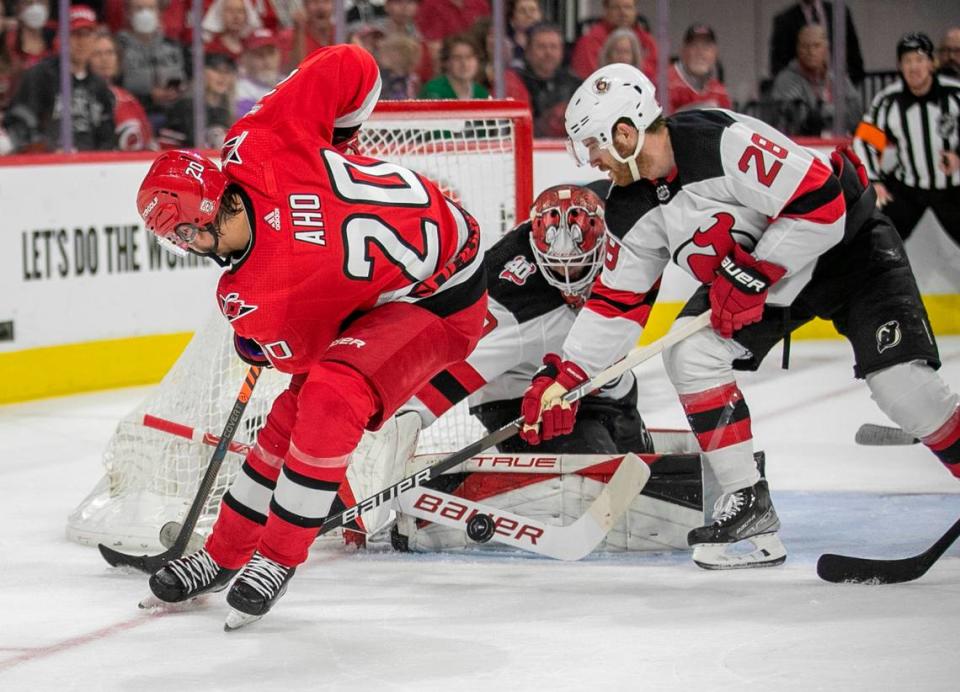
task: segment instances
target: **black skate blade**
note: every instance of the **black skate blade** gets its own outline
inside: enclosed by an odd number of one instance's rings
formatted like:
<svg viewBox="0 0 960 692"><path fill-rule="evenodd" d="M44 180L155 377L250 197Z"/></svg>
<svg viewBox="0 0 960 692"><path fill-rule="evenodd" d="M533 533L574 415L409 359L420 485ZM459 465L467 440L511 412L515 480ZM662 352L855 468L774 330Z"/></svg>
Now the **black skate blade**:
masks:
<svg viewBox="0 0 960 692"><path fill-rule="evenodd" d="M102 544L98 544L99 551L108 564L115 567L128 566L148 574L152 574L169 562L179 556L175 551L169 550L154 556L145 555L137 556L122 553Z"/></svg>
<svg viewBox="0 0 960 692"><path fill-rule="evenodd" d="M913 581L926 572L927 566L918 563L916 559L906 558L899 560L877 560L866 558L859 558L834 554L824 554L817 561L817 575L825 581L833 583L882 584L895 584Z"/></svg>

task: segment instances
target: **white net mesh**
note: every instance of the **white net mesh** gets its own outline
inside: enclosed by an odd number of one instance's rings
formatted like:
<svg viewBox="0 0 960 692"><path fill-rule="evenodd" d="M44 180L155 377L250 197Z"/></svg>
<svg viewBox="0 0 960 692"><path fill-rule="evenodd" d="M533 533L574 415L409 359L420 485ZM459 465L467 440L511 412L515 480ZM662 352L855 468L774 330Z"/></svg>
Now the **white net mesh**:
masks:
<svg viewBox="0 0 960 692"><path fill-rule="evenodd" d="M248 368L234 354L230 325L217 313L195 336L159 386L119 424L104 453L105 476L68 518L67 537L85 544L102 543L128 551L159 550L159 530L167 521L179 521L185 515L213 452L214 447L143 426L144 413L217 435L222 431ZM438 113L405 113L402 105L390 104L388 113L376 113L360 132L359 151L374 157L400 163L429 177L478 219L487 248L516 223L518 178L531 175L529 170L516 171L517 128L515 119L466 113L437 117ZM468 414L464 401L423 434L418 452L453 451L483 436L483 428ZM254 390L235 440L251 444L274 399L289 379L271 369L265 370ZM221 498L240 468L241 455L228 453L197 527L201 535L210 531Z"/></svg>

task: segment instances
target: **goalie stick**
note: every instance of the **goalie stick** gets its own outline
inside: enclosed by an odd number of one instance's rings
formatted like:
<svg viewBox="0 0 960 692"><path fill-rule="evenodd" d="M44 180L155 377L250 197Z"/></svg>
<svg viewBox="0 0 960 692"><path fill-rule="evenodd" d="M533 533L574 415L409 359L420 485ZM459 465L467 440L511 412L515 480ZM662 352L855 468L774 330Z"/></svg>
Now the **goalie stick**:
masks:
<svg viewBox="0 0 960 692"><path fill-rule="evenodd" d="M855 436L855 442L860 445L875 446L910 445L920 443L919 439L899 428L895 427L867 423L862 425L858 430Z"/></svg>
<svg viewBox="0 0 960 692"><path fill-rule="evenodd" d="M825 554L820 557L817 564L818 577L826 581L836 583L894 584L912 581L922 577L953 543L960 535L960 518L929 549L918 555L900 559L874 559L832 554Z"/></svg>
<svg viewBox="0 0 960 692"><path fill-rule="evenodd" d="M136 556L119 552L103 544L98 545L101 554L111 566L130 566L144 572L152 574L168 562L183 555L226 454L230 443L236 432L245 409L261 372L261 366L251 366L245 375L242 385L219 440L197 490L196 494L172 547L163 553L151 556L146 555Z"/></svg>
<svg viewBox="0 0 960 692"><path fill-rule="evenodd" d="M324 534L353 521L365 512L388 503L394 503L402 493L418 487L476 455L519 432L524 419L518 418L436 463L385 488L377 494L326 518L317 535ZM597 374L594 378L567 392L564 397L569 403L578 400L590 392L601 387L631 369L648 360L674 344L679 342L708 325L710 321L710 311L707 311L648 345L635 348L619 361Z"/></svg>
<svg viewBox="0 0 960 692"><path fill-rule="evenodd" d="M400 495L397 501L401 512L434 523L465 530L471 519L478 514L490 514L494 520L493 540L508 546L556 559L572 561L583 558L595 549L645 486L651 475L650 467L634 454L626 454L599 495L583 515L571 524L564 526L553 525L429 488L420 488L417 492L409 491Z"/></svg>

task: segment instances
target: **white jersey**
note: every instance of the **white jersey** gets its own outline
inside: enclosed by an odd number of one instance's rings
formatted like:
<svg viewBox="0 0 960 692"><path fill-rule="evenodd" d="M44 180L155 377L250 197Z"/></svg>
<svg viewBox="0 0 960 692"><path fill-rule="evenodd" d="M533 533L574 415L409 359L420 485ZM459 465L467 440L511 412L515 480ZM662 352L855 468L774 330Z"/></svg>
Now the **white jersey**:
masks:
<svg viewBox="0 0 960 692"><path fill-rule="evenodd" d="M531 223L526 222L506 234L485 256L489 301L484 335L468 359L439 373L402 409L418 411L425 427L459 401L469 396L471 406L497 401L507 401L521 398L535 374L543 365L543 358L548 353L559 353L578 313L563 298L560 291L546 282L534 259L529 240ZM598 396L619 398L627 394L635 381L631 373L601 390Z"/></svg>
<svg viewBox="0 0 960 692"><path fill-rule="evenodd" d="M786 276L771 288L767 301L775 305L789 305L810 279L817 259L843 238L845 206L840 186L825 157L798 145L773 128L753 118L719 109L682 112L667 119L676 167L666 179L638 181L628 186L612 188L606 203L608 242L604 268L564 345L563 357L575 361L592 375L624 356L637 342L655 299L666 263L673 262L703 284L712 283L722 259L730 254L736 242L759 258L787 268Z"/></svg>

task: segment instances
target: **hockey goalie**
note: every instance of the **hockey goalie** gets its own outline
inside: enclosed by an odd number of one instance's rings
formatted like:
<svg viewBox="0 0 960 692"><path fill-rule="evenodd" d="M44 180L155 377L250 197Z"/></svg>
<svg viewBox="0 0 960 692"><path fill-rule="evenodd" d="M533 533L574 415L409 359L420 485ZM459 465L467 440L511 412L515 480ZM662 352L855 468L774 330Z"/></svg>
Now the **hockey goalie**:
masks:
<svg viewBox="0 0 960 692"><path fill-rule="evenodd" d="M649 432L637 410L637 383L631 371L581 400L573 432L532 447L516 436L466 463L461 471L451 473L401 496L395 523L388 508L363 513L358 526L370 536L389 528L391 544L401 550L450 550L484 543L539 552L554 557L581 556L587 545L548 549L541 545L561 526L575 525L594 506L629 453L646 465L651 474L638 496L635 492L597 548L606 551L687 548L686 533L701 523L703 499L699 450L691 433L678 431ZM530 219L506 234L486 255L488 310L482 341L466 360L435 375L382 431L367 435L351 461L347 476L353 497L341 498L348 505L440 460L445 454L414 455L418 434L469 396L469 411L491 432L519 417L522 394L535 374L558 352L603 263L605 249L604 196L609 182L599 181L588 186L562 185L544 190L534 202ZM488 527L475 517L489 513ZM585 540L579 533L571 541Z"/></svg>

